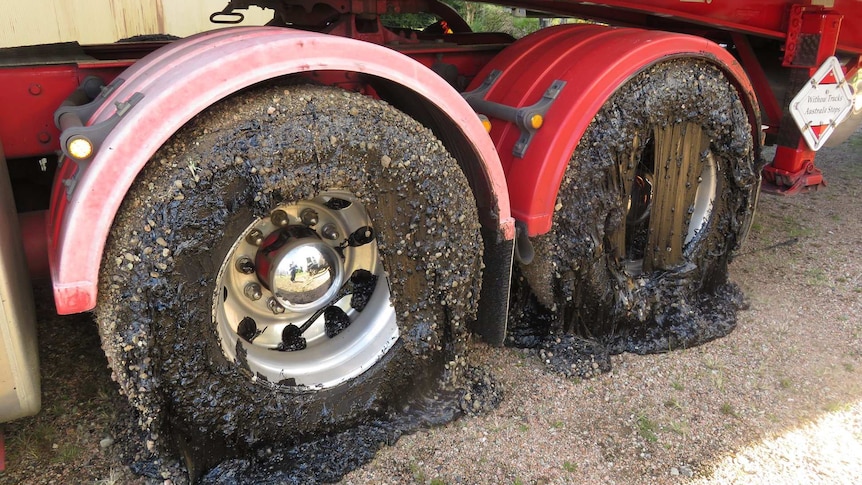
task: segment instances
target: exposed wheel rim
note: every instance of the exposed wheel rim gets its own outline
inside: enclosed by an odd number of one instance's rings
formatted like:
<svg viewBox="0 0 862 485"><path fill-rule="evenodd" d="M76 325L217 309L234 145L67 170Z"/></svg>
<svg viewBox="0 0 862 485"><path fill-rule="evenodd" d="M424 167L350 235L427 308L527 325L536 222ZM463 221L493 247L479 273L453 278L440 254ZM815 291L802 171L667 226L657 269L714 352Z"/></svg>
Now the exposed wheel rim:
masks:
<svg viewBox="0 0 862 485"><path fill-rule="evenodd" d="M718 189L717 166L702 128L697 123L679 123L653 129L652 138L642 143L637 137L633 142L631 155L620 161L618 167L619 181L625 202L625 222L611 236L617 254L629 274L636 275L656 269L668 269L682 263L710 221Z"/></svg>
<svg viewBox="0 0 862 485"><path fill-rule="evenodd" d="M390 302L389 286L379 255L373 227L365 208L349 192L332 190L311 199L277 207L267 217L255 219L237 238L220 268L213 300L213 318L224 355L249 371L251 379L312 389L322 389L336 386L359 375L380 360L400 337L394 310Z"/></svg>

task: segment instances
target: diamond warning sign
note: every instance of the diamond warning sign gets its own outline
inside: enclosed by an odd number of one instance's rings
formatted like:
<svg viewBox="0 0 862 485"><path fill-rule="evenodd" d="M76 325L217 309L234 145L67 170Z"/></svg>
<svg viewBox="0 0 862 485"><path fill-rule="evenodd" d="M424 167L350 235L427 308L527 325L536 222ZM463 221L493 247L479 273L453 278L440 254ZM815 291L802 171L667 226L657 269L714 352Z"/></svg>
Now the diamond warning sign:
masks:
<svg viewBox="0 0 862 485"><path fill-rule="evenodd" d="M809 147L813 150L818 150L832 133L838 124L842 122L850 112L853 104L853 94L849 85L845 80L841 66L834 56L827 59L810 80L799 92L790 103L790 111Z"/></svg>

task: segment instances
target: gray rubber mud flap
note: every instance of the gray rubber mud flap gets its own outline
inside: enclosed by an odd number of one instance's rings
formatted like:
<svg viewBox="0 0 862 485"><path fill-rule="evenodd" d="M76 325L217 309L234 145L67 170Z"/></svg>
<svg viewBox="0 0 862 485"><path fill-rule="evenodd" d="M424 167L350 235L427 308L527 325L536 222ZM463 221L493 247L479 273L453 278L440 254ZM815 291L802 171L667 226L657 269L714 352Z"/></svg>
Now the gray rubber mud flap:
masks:
<svg viewBox="0 0 862 485"><path fill-rule="evenodd" d="M476 321L472 323L471 330L482 337L484 341L491 345L502 346L505 340L506 335L513 260L515 241L502 239L497 231L482 228L482 234L484 245L484 252L483 261L485 265L477 317Z"/></svg>

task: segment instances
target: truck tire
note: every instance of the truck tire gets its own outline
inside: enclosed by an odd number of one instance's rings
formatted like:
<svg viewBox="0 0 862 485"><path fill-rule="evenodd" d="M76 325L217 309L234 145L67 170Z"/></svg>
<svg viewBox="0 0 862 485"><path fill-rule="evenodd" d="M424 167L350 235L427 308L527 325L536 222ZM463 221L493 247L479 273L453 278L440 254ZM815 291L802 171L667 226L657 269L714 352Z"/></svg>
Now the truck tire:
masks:
<svg viewBox="0 0 862 485"><path fill-rule="evenodd" d="M263 442L294 443L310 435L333 432L401 407L414 395L433 389L464 342L465 320L474 316L480 283L481 245L475 203L463 172L429 130L383 102L330 87L291 85L255 87L218 103L189 122L162 147L138 177L118 213L105 250L97 315L103 345L115 378L142 418L141 425L157 439L168 428L184 454L203 452L207 463L195 463L194 475L215 464L214 457L240 454Z"/></svg>
<svg viewBox="0 0 862 485"><path fill-rule="evenodd" d="M751 126L737 92L718 68L703 61L682 58L660 62L639 73L622 85L597 113L572 156L562 181L551 231L535 239L535 262L521 269L540 302L555 312L560 329L598 338L609 343L627 342L623 351L661 351L697 344L730 331L712 317L701 318L707 297L726 282L728 260L746 232L759 184ZM678 317L693 322L685 331Z"/></svg>

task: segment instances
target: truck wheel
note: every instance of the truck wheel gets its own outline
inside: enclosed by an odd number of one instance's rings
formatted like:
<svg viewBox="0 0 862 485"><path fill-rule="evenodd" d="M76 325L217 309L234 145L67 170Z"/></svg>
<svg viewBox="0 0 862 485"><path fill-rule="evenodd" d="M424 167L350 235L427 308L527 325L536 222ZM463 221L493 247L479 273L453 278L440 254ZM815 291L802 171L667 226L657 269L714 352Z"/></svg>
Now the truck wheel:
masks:
<svg viewBox="0 0 862 485"><path fill-rule="evenodd" d="M161 148L135 182L117 216L105 251L97 317L105 350L116 379L141 414L143 427L156 435L167 425L180 442L221 443L230 453L261 442L289 442L318 433L334 431L402 406L415 394L437 384L444 368L463 343L465 320L473 317L479 292L481 247L475 204L463 172L429 130L382 102L326 86L257 87L221 102L192 120ZM206 455L219 456L210 445Z"/></svg>
<svg viewBox="0 0 862 485"><path fill-rule="evenodd" d="M739 244L754 203L759 180L755 166L751 127L737 92L717 67L695 59L675 59L652 66L628 81L602 106L573 154L561 185L552 231L535 240L536 260L522 269L541 303L555 310L563 328L591 336L610 338L645 333L643 329L677 324L665 320L670 307L695 312L701 295L712 291L725 282L730 254ZM651 335L662 342L653 351L694 344L719 335Z"/></svg>

